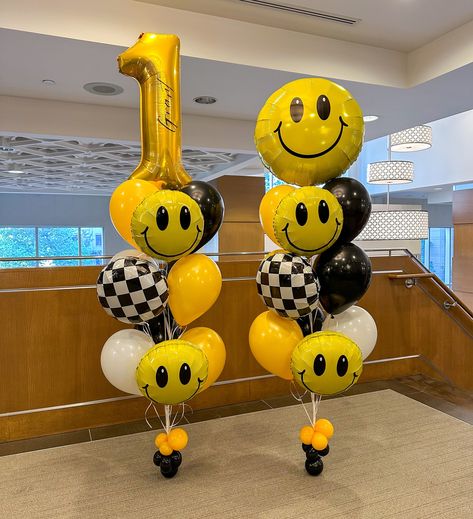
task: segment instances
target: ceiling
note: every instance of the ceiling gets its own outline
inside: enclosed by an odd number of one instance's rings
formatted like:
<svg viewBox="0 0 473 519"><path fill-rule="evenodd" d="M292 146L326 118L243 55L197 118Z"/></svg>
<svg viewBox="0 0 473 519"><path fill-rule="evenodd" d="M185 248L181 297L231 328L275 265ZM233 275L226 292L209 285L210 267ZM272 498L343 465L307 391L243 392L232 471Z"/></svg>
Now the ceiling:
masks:
<svg viewBox="0 0 473 519"><path fill-rule="evenodd" d="M21 137L12 135L0 137L0 192L59 193L109 195L117 185L126 180L140 161L141 152L139 144L127 144L112 142L102 142L86 143L77 140ZM184 148L182 152L183 163L186 170L195 180L209 180L223 169L248 161L252 156L220 152L221 153Z"/></svg>
<svg viewBox="0 0 473 519"><path fill-rule="evenodd" d="M138 0L139 2L159 5L227 18L349 41L395 50L407 52L418 48L473 19L473 2L469 0L455 0L451 2L441 0L346 0L266 0L270 2L354 18L360 21L354 25L350 26L306 16L249 4L238 0Z"/></svg>

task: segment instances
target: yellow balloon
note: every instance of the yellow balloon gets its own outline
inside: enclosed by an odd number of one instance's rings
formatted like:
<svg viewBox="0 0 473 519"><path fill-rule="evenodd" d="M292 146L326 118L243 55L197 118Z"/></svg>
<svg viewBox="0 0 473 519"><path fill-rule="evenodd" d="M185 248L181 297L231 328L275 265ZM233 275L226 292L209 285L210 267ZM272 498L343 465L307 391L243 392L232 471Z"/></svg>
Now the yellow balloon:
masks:
<svg viewBox="0 0 473 519"><path fill-rule="evenodd" d="M289 194L294 191L295 187L287 185L280 185L274 187L267 192L262 199L259 208L260 221L266 235L274 242L279 244L274 233L273 226L273 219L277 208L282 199Z"/></svg>
<svg viewBox="0 0 473 519"><path fill-rule="evenodd" d="M189 342L181 339L177 339L161 342L148 350L141 360L136 370L136 380L141 393L151 401L158 404L173 405L187 401L202 390L208 374L208 361L203 351Z"/></svg>
<svg viewBox="0 0 473 519"><path fill-rule="evenodd" d="M314 428L316 432L320 432L321 433L328 439L329 439L333 436L334 432L334 428L332 424L329 420L321 418L316 421L315 426Z"/></svg>
<svg viewBox="0 0 473 519"><path fill-rule="evenodd" d="M168 443L173 450L178 451L183 450L187 446L188 442L188 434L184 429L180 428L175 428L170 431L168 435Z"/></svg>
<svg viewBox="0 0 473 519"><path fill-rule="evenodd" d="M136 248L136 244L132 237L131 224L132 215L140 203L148 196L159 190L159 186L154 183L138 179L134 179L125 181L116 188L111 197L109 207L111 220L115 228L122 238Z"/></svg>
<svg viewBox="0 0 473 519"><path fill-rule="evenodd" d="M292 354L291 367L294 378L302 388L320 395L331 395L345 391L357 382L362 371L363 363L361 350L353 341L343 334L336 332L321 331L307 336L297 345Z"/></svg>
<svg viewBox="0 0 473 519"><path fill-rule="evenodd" d="M205 327L196 327L185 332L180 338L189 342L200 348L205 354L208 360L208 376L206 381L203 386L202 391L212 385L219 377L224 367L226 358L226 352L224 343L220 336L212 329Z"/></svg>
<svg viewBox="0 0 473 519"><path fill-rule="evenodd" d="M215 262L203 254L193 254L182 258L175 263L171 269L168 276L169 298L169 306L176 322L181 326L186 326L209 310L217 300L222 286L222 279L220 271Z"/></svg>
<svg viewBox="0 0 473 519"><path fill-rule="evenodd" d="M362 147L364 129L363 114L357 102L346 89L326 79L318 78L305 78L290 82L272 94L265 103L258 117L255 130L255 141L258 152L265 166L276 176L287 183L302 186L321 184L332 178L339 176L355 161Z"/></svg>
<svg viewBox="0 0 473 519"><path fill-rule="evenodd" d="M284 318L272 311L266 311L256 317L250 328L249 335L249 342L252 353L260 365L268 371L284 379L292 380L293 376L290 365L291 363L291 354L298 343L304 338L301 329L295 321Z"/></svg>
<svg viewBox="0 0 473 519"><path fill-rule="evenodd" d="M188 195L179 190L166 190L157 191L144 199L134 212L131 221L131 229L133 238L140 249L147 254L153 257L159 258L167 262L175 260L191 253L200 243L204 226L203 216L197 202Z"/></svg>
<svg viewBox="0 0 473 519"><path fill-rule="evenodd" d="M328 440L326 436L325 436L321 433L316 431L313 436L312 440L312 444L313 448L319 451L321 451L325 449L326 448L328 444Z"/></svg>
<svg viewBox="0 0 473 519"><path fill-rule="evenodd" d="M329 191L318 187L310 186L297 189L282 199L276 210L273 222L274 232L279 244L288 251L305 256L311 256L322 252L332 246L340 235L343 224L343 211L336 197Z"/></svg>
<svg viewBox="0 0 473 519"><path fill-rule="evenodd" d="M118 65L121 73L135 78L140 86L140 109L142 152L141 162L129 178L139 178L147 180L157 180L165 182L166 187L180 187L190 182L191 178L184 168L181 161L181 121L180 98L180 73L179 38L174 35L143 33L134 45L118 56Z"/></svg>

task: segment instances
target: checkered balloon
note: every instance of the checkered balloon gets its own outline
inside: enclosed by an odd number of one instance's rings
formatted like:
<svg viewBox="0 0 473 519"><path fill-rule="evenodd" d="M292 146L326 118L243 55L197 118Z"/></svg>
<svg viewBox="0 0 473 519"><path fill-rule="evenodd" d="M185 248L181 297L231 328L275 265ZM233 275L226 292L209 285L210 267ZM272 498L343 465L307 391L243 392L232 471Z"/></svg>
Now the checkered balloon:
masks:
<svg viewBox="0 0 473 519"><path fill-rule="evenodd" d="M283 317L297 319L314 311L318 305L320 285L317 278L309 264L299 256L288 253L276 253L262 261L258 269L256 279L258 292L267 307L274 310Z"/></svg>
<svg viewBox="0 0 473 519"><path fill-rule="evenodd" d="M97 294L100 303L108 314L122 322L135 324L149 321L162 312L168 301L168 285L164 273L154 263L135 257L123 257L109 263L101 272L97 281Z"/></svg>

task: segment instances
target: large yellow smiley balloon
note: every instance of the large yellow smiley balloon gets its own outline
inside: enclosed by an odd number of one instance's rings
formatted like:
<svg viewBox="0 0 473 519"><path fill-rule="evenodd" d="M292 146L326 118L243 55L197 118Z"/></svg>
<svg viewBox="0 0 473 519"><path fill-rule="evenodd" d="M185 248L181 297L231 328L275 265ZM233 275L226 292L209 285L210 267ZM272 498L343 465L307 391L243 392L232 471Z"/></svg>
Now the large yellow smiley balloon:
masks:
<svg viewBox="0 0 473 519"><path fill-rule="evenodd" d="M206 356L200 348L185 340L177 339L162 342L156 345L147 352L141 360L136 371L136 380L141 393L154 403L172 405L184 402L190 399L202 389L208 375L208 361Z"/></svg>
<svg viewBox="0 0 473 519"><path fill-rule="evenodd" d="M278 243L286 250L300 255L309 256L321 253L335 243L341 232L343 224L343 211L335 196L327 190L312 186L296 189L282 199L277 208L273 220L273 230Z"/></svg>
<svg viewBox="0 0 473 519"><path fill-rule="evenodd" d="M362 354L360 348L349 338L339 332L317 332L306 337L297 345L292 354L291 363L291 368L294 378L302 388L320 395L330 395L343 392L356 383L362 371Z"/></svg>
<svg viewBox="0 0 473 519"><path fill-rule="evenodd" d="M132 236L135 242L142 251L151 256L169 262L190 254L198 245L202 236L203 224L203 216L197 203L191 197L184 193L176 190L162 190L154 193L145 198L141 204L135 209L131 221Z"/></svg>
<svg viewBox="0 0 473 519"><path fill-rule="evenodd" d="M362 147L364 128L363 116L360 106L347 90L333 82L322 78L304 78L286 84L269 97L259 114L255 131L255 143L261 159L267 168L276 176L287 183L305 186L323 183L342 174L355 161Z"/></svg>

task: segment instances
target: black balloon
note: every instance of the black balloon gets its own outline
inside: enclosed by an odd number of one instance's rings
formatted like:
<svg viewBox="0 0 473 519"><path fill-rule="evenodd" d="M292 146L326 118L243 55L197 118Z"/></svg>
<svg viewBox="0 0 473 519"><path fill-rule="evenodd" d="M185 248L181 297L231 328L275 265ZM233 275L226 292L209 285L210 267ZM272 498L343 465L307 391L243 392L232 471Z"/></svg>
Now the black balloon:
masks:
<svg viewBox="0 0 473 519"><path fill-rule="evenodd" d="M136 325L135 328L142 331L146 333L150 333L155 344L157 344L165 340L165 331L164 316L166 312L168 316L172 314L166 309L165 312L161 313L156 317L142 324ZM175 321L171 315L171 320L170 327L173 332L172 337L167 337L167 340L179 338L183 330Z"/></svg>
<svg viewBox="0 0 473 519"><path fill-rule="evenodd" d="M296 321L300 328L303 333L304 337L321 330L322 329L322 325L324 321L324 314L318 307L315 311L310 314L301 317ZM313 321L313 329L311 329L311 316Z"/></svg>
<svg viewBox="0 0 473 519"><path fill-rule="evenodd" d="M349 243L331 248L320 255L315 262L314 269L319 280L321 288L319 296L323 308L330 314L339 314L357 302L364 294L369 286L371 278L371 263L367 255L356 245Z"/></svg>
<svg viewBox="0 0 473 519"><path fill-rule="evenodd" d="M157 451L156 451L153 457L153 462L156 466L160 466L162 460L162 456L159 450Z"/></svg>
<svg viewBox="0 0 473 519"><path fill-rule="evenodd" d="M310 444L306 444L302 443L301 446L302 446L302 450L307 453L311 448L312 450L312 445Z"/></svg>
<svg viewBox="0 0 473 519"><path fill-rule="evenodd" d="M181 465L182 461L182 456L180 452L181 451L173 451L171 455L170 454L171 462L172 466L176 468L177 468Z"/></svg>
<svg viewBox="0 0 473 519"><path fill-rule="evenodd" d="M160 467L161 473L164 477L168 478L172 478L173 477L177 474L178 468L178 467L173 465L172 462L171 456L162 456Z"/></svg>
<svg viewBox="0 0 473 519"><path fill-rule="evenodd" d="M335 178L326 183L324 188L330 191L337 199L342 208L343 214L343 225L341 233L334 245L351 242L361 231L368 221L371 211L371 201L369 193L363 185L358 181L354 179L345 177Z"/></svg>
<svg viewBox="0 0 473 519"><path fill-rule="evenodd" d="M310 447L311 448L306 451L306 459L310 461L315 461L320 458L319 451L318 451L314 448L311 445Z"/></svg>
<svg viewBox="0 0 473 519"><path fill-rule="evenodd" d="M305 463L305 468L308 473L313 476L318 476L323 471L323 467L324 467L322 459L319 456L318 458L312 461L311 461L307 459Z"/></svg>
<svg viewBox="0 0 473 519"><path fill-rule="evenodd" d="M325 449L317 451L320 456L325 456L329 454L330 448L329 450L329 445L327 445L327 447Z"/></svg>
<svg viewBox="0 0 473 519"><path fill-rule="evenodd" d="M207 182L199 181L194 181L181 188L181 191L185 193L195 200L200 207L204 220L204 226L202 238L195 250L199 249L212 239L219 229L223 220L224 214L224 201L217 189Z"/></svg>

